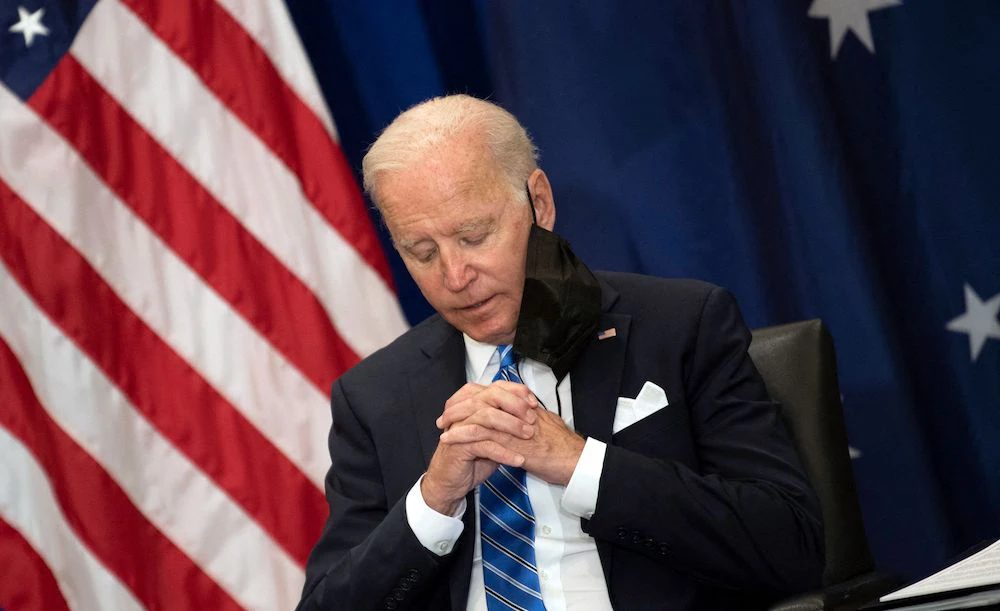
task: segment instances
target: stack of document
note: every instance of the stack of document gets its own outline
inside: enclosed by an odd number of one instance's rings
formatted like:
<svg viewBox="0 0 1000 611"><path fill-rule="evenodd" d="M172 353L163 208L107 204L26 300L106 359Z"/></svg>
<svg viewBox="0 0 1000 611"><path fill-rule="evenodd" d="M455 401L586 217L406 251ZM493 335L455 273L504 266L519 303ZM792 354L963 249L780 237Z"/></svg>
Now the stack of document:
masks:
<svg viewBox="0 0 1000 611"><path fill-rule="evenodd" d="M942 611L956 609L1000 609L1000 541L996 541L980 551L922 580L880 598L879 603L868 608L875 609L892 609L912 611Z"/></svg>

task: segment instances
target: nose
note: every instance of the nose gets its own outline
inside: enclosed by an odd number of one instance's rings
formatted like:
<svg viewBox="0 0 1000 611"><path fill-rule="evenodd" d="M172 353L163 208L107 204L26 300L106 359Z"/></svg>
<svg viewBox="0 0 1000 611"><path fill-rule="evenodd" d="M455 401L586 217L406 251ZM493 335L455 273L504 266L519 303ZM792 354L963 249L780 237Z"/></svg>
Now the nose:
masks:
<svg viewBox="0 0 1000 611"><path fill-rule="evenodd" d="M459 292L467 287L474 278L474 274L468 260L466 255L459 250L452 250L447 252L442 251L440 255L441 270L445 287L452 292Z"/></svg>

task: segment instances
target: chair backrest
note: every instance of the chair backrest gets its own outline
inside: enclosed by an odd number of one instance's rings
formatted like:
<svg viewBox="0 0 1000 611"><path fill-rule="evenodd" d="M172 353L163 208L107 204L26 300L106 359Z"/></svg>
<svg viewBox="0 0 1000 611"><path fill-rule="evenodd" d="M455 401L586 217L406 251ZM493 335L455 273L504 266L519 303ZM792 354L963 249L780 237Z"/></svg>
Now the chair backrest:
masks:
<svg viewBox="0 0 1000 611"><path fill-rule="evenodd" d="M793 437L808 477L818 496L824 520L826 565L823 578L824 585L836 584L872 570L875 566L864 529L850 458L836 369L836 356L831 335L819 319L753 330L749 353L774 400L780 403L784 419Z"/></svg>

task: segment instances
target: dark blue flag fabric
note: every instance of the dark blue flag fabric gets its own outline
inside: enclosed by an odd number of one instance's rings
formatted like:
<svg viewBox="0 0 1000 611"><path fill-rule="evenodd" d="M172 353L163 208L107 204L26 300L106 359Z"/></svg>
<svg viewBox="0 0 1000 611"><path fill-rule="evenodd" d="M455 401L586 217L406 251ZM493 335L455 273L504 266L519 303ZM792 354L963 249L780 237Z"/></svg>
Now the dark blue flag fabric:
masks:
<svg viewBox="0 0 1000 611"><path fill-rule="evenodd" d="M1000 4L993 0L787 0L735 1L585 0L574 3L490 1L444 3L330 2L289 4L341 132L344 150L357 168L364 148L399 110L435 94L463 92L492 97L516 114L534 135L557 196L558 229L591 266L669 276L694 276L726 286L735 293L752 327L820 316L836 341L846 416L868 533L881 568L916 577L971 545L1000 535L1000 59ZM400 294L412 322L430 311L394 258Z"/></svg>

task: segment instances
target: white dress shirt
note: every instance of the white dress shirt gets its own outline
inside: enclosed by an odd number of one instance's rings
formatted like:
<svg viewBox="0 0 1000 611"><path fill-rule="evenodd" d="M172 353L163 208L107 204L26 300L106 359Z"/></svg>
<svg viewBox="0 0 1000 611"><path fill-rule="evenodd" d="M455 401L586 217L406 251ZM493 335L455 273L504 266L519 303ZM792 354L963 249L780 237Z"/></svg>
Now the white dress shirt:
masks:
<svg viewBox="0 0 1000 611"><path fill-rule="evenodd" d="M532 475L527 475L528 494L536 519L535 547L542 597L548 611L603 611L611 609L606 583L594 539L581 530L580 517L591 518L595 509L606 447L603 442L588 438L577 466L567 487L552 485ZM419 541L429 550L439 555L450 553L464 528L462 517L467 508L464 499L453 516L443 515L428 507L421 494L419 480L406 496L406 507L409 524ZM521 378L546 408L555 413L560 402L563 420L573 428L573 410L569 374L556 386L556 378L549 367L529 359L518 364ZM465 336L467 381L488 385L500 368L495 345L484 344ZM478 488L475 493L477 531L467 611L487 611L479 532Z"/></svg>

